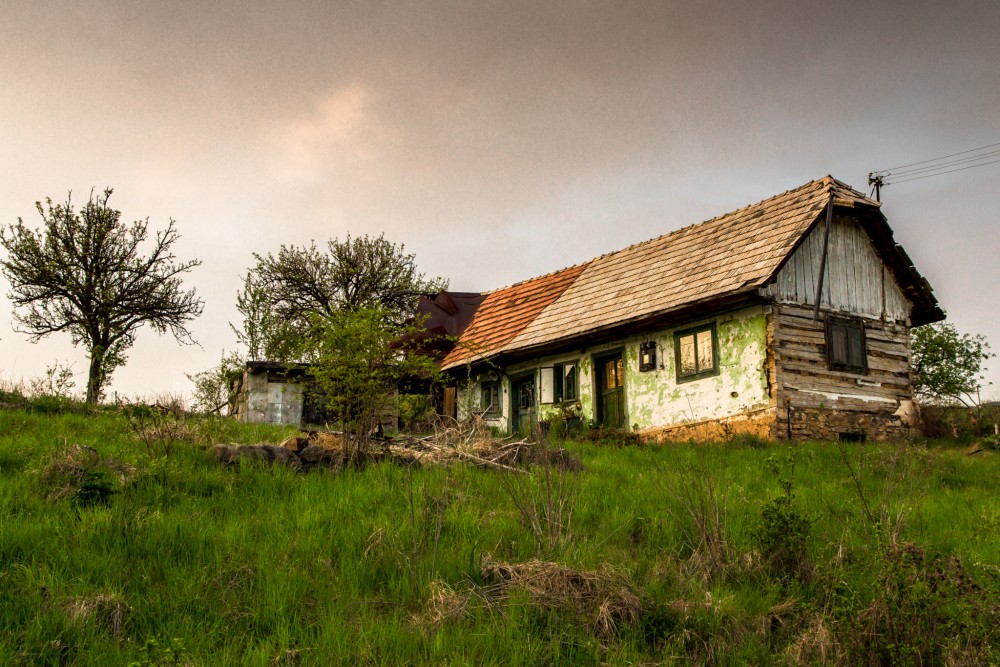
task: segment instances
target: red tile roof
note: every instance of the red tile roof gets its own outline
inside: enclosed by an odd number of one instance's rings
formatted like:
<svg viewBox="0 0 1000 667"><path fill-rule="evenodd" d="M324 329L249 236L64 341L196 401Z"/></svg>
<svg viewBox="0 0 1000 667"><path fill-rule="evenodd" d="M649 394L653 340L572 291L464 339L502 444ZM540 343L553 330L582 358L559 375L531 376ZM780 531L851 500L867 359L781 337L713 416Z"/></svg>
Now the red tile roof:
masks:
<svg viewBox="0 0 1000 667"><path fill-rule="evenodd" d="M457 345L449 353L442 362L442 368L454 367L471 358L485 358L503 350L506 345L519 334L577 278L588 264L582 264L488 293L469 324L464 330Z"/></svg>

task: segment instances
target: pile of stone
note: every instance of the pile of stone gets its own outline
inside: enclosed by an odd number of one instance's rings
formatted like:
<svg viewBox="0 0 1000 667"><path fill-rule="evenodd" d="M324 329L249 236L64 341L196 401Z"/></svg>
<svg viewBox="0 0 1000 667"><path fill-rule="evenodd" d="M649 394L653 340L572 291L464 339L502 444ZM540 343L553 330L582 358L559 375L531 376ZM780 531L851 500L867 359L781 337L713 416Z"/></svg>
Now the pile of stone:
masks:
<svg viewBox="0 0 1000 667"><path fill-rule="evenodd" d="M240 465L244 461L272 464L279 463L298 471L307 471L320 468L325 469L338 469L351 465L359 467L388 457L388 452L356 451L352 452L345 450L342 436L335 433L317 431L287 438L278 445L264 443L251 445L227 444L216 444L211 451L216 461L228 467Z"/></svg>
<svg viewBox="0 0 1000 667"><path fill-rule="evenodd" d="M445 430L426 437L403 436L373 442L367 449L346 448L342 434L328 431L311 431L287 438L279 444L258 444L254 445L218 444L213 447L213 457L224 466L235 466L247 461L269 464L280 463L297 470L338 469L349 466L360 468L368 464L386 460L402 465L446 465L460 461L471 465L524 474L529 466L543 464L574 471L583 469L579 458L566 450L523 439L497 438L485 431L467 432Z"/></svg>

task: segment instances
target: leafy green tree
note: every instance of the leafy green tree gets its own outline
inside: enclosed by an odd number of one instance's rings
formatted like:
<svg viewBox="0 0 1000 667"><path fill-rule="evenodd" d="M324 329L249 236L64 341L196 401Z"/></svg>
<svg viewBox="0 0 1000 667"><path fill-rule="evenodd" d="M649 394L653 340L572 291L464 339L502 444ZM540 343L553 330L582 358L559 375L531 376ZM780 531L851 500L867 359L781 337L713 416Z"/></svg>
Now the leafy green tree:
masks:
<svg viewBox="0 0 1000 667"><path fill-rule="evenodd" d="M187 374L188 379L195 385L192 398L192 406L196 411L208 414L222 414L224 410L228 411L231 407L232 383L243 371L245 367L245 360L235 352L227 354L223 351L218 365L195 374Z"/></svg>
<svg viewBox="0 0 1000 667"><path fill-rule="evenodd" d="M245 276L243 288L237 294L237 309L243 316L243 324L239 328L230 322L230 327L235 334L239 343L246 347L246 357L251 360L263 360L267 358L276 358L269 348L274 347L274 341L282 337L275 332L279 323L270 306L268 295L258 283L252 271Z"/></svg>
<svg viewBox="0 0 1000 667"><path fill-rule="evenodd" d="M985 363L992 355L989 344L984 336L960 333L951 323L935 323L911 329L913 383L915 392L920 396L938 402L957 402L967 407L979 405L980 401L979 394L984 382L983 372Z"/></svg>
<svg viewBox="0 0 1000 667"><path fill-rule="evenodd" d="M432 357L421 354L419 350L401 346L399 342L415 330L413 324L395 324L386 308L373 307L336 311L326 317L313 316L309 336L302 339L303 345L300 355L309 357L314 363L310 372L314 375L317 397L323 402L327 416L344 432L346 450L352 455L364 449L386 410L394 404L399 383L409 377L435 378L437 369Z"/></svg>
<svg viewBox="0 0 1000 667"><path fill-rule="evenodd" d="M121 213L107 205L113 190L107 189L100 195L94 196L77 212L69 196L64 204L53 205L51 199L35 204L43 222L41 230L32 230L19 218L16 225L0 228L0 242L8 256L0 261L0 269L11 285L9 296L15 307L15 319L33 343L54 332L69 332L74 345L83 344L90 357L86 399L91 405L98 402L113 370L126 362L126 352L134 343L137 330L146 324L161 334L169 330L180 343L194 343L187 325L203 311L203 302L193 290L183 290L180 276L201 263L197 260L178 262L171 249L179 237L172 218L166 229L149 239L148 219L126 224L121 221ZM142 251L150 240L148 255Z"/></svg>
<svg viewBox="0 0 1000 667"><path fill-rule="evenodd" d="M314 317L331 317L344 312L354 312L365 309L379 309L392 323L401 324L414 315L419 296L446 288L447 282L440 278L427 279L417 268L414 255L406 253L404 245L390 242L382 236L372 237L366 236L330 240L323 252L314 243L307 247L282 246L276 254L254 255L256 262L245 277L243 288L237 297L237 307L243 316L242 326L233 328L242 344L247 346L250 358L289 361L302 350L297 341L311 329Z"/></svg>

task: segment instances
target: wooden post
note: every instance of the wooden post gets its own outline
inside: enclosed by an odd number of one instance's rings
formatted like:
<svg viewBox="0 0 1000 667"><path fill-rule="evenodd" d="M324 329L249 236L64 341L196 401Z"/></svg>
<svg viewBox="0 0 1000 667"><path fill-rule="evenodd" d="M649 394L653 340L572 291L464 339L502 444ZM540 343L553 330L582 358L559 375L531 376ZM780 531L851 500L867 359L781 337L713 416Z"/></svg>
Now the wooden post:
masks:
<svg viewBox="0 0 1000 667"><path fill-rule="evenodd" d="M817 322L820 307L827 255L828 251L829 238L833 212L833 195L831 191L830 199L827 206L826 225L818 280L815 301L813 319Z"/></svg>

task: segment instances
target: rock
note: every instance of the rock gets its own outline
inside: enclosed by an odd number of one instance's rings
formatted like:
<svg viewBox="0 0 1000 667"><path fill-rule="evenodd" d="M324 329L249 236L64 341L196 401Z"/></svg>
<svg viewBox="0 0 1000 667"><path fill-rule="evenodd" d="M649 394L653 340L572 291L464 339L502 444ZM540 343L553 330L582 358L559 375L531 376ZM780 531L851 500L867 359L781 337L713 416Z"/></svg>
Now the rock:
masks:
<svg viewBox="0 0 1000 667"><path fill-rule="evenodd" d="M301 450L298 455L303 467L307 469L319 466L332 467L339 465L342 459L342 454L337 450L330 449L317 445L310 444Z"/></svg>
<svg viewBox="0 0 1000 667"><path fill-rule="evenodd" d="M268 457L269 462L277 463L281 463L288 466L297 471L302 468L302 463L295 453L289 449L279 446L267 444L259 445L260 449L264 451Z"/></svg>
<svg viewBox="0 0 1000 667"><path fill-rule="evenodd" d="M297 454L304 448L309 445L309 439L305 437L295 436L290 436L281 442L279 446L292 452Z"/></svg>
<svg viewBox="0 0 1000 667"><path fill-rule="evenodd" d="M235 445L216 444L212 449L213 458L219 463L226 466L231 465L234 458L235 452L239 447Z"/></svg>
<svg viewBox="0 0 1000 667"><path fill-rule="evenodd" d="M229 467L242 460L258 461L269 464L278 463L286 465L295 470L299 470L303 467L301 462L294 452L279 446L269 444L251 445L227 445L219 444L212 447L213 457L221 464Z"/></svg>

